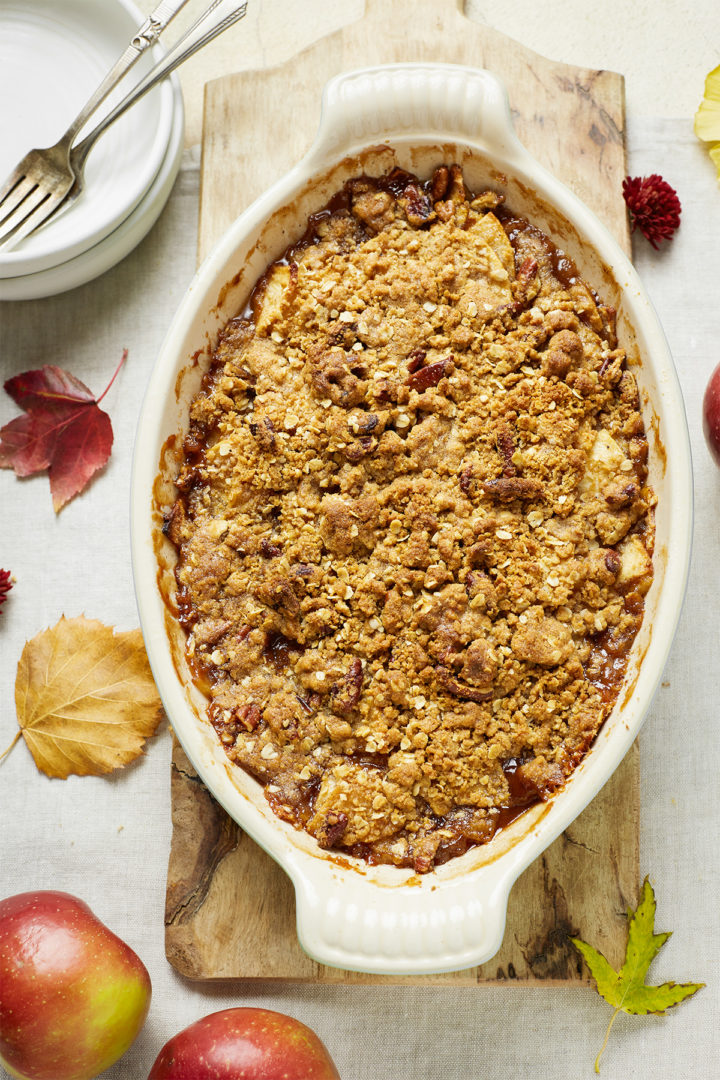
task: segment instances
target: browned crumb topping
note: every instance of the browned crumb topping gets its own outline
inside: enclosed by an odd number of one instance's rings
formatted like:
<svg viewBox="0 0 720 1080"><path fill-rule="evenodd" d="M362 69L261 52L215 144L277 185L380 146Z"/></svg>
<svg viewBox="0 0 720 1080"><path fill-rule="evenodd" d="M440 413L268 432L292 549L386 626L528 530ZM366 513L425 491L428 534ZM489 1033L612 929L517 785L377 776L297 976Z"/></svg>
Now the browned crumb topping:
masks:
<svg viewBox="0 0 720 1080"><path fill-rule="evenodd" d="M208 713L230 758L259 779L276 814L314 834L320 845L423 871L488 839L523 808L561 786L590 746L616 697L652 573L652 493L645 482L647 448L635 380L615 339L613 314L578 276L573 264L535 227L508 214L492 191L473 198L455 167L439 169L426 184L399 170L382 179L354 179L310 225L302 242L268 270L253 296L252 313L225 326L202 391L193 402L179 497L165 527L179 550L178 594L189 656L211 699Z"/></svg>

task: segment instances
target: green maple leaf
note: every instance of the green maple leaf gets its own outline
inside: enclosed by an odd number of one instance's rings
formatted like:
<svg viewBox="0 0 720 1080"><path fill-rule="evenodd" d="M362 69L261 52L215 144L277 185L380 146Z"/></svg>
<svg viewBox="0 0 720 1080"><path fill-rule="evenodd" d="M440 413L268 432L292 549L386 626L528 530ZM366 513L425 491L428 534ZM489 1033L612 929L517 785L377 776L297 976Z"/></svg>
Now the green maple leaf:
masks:
<svg viewBox="0 0 720 1080"><path fill-rule="evenodd" d="M664 1013L668 1008L695 994L704 984L679 984L667 982L657 986L646 986L645 979L651 962L671 935L670 931L655 935L654 926L656 907L654 891L647 878L644 882L640 903L635 911L628 910L628 937L624 963L619 972L615 970L601 953L580 939L571 939L584 958L597 985L598 992L615 1010L610 1020L603 1044L595 1062L595 1072L599 1073L599 1062L607 1043L614 1020L621 1011L630 1014Z"/></svg>

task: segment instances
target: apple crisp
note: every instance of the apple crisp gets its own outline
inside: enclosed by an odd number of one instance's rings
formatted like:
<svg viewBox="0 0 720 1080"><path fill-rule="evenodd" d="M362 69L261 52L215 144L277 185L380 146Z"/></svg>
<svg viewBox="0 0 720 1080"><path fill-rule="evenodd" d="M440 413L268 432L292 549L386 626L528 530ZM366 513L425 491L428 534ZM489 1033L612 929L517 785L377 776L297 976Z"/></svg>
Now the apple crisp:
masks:
<svg viewBox="0 0 720 1080"><path fill-rule="evenodd" d="M309 223L305 234L258 282L247 310L224 327L200 393L192 403L176 502L164 528L177 549L177 602L192 670L209 697L208 715L229 758L258 778L276 815L313 834L320 846L422 872L487 840L528 806L561 787L590 746L617 697L652 575L653 495L647 484L647 445L635 379L615 336L614 313L579 276L574 264L536 227L512 214L495 192L469 193L458 166L441 167L425 182L403 171L351 180Z"/></svg>

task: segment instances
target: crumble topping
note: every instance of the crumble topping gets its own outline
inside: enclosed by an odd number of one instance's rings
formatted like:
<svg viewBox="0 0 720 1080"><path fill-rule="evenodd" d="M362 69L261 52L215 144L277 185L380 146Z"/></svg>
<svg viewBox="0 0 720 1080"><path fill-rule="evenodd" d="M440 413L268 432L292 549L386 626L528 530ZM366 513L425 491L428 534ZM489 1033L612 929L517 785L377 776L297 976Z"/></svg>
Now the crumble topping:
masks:
<svg viewBox="0 0 720 1080"><path fill-rule="evenodd" d="M259 779L275 812L332 848L423 872L481 842L529 805L560 787L586 752L615 701L652 575L653 494L647 485L647 448L635 379L616 340L613 314L581 279L573 265L539 229L509 213L493 191L473 197L456 166L442 167L425 183L399 169L382 178L350 180L325 210L311 218L305 238L269 269L254 291L250 310L224 327L201 392L193 402L177 501L165 526L178 551L178 604L192 667L210 697L208 714L229 757Z"/></svg>

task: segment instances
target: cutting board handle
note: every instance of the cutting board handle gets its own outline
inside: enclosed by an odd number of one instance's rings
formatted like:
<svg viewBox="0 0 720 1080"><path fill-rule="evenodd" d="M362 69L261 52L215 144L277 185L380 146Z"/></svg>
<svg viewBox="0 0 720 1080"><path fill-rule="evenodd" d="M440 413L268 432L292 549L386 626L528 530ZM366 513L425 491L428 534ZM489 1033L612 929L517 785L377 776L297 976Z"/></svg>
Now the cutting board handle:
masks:
<svg viewBox="0 0 720 1080"><path fill-rule="evenodd" d="M416 143L419 134L441 137L445 141L470 141L484 145L490 153L506 158L517 153L526 154L514 131L507 92L498 78L484 69L433 63L409 63L360 69L336 76L327 83L323 95L320 126L311 153L323 158L334 155L340 146L346 151L350 140L359 148L391 139L396 140L411 131Z"/></svg>

